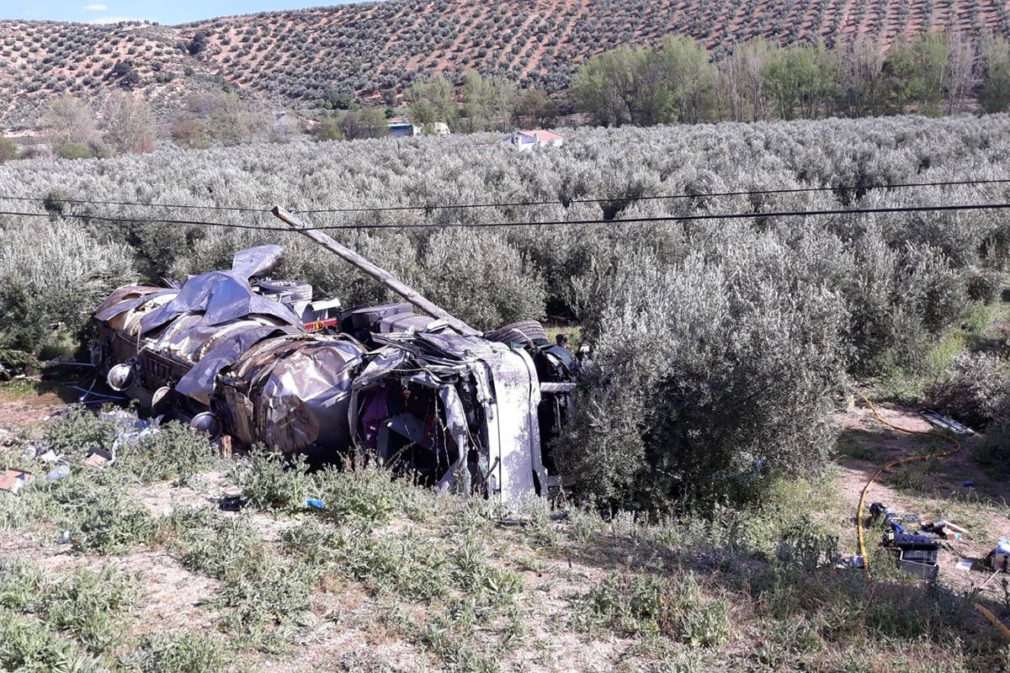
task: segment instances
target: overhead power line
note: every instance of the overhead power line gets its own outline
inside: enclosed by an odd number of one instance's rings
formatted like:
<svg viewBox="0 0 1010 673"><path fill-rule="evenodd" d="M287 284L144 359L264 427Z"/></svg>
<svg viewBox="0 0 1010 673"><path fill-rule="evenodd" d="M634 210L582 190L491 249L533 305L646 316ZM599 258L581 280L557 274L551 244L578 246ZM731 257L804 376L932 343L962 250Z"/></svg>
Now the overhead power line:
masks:
<svg viewBox="0 0 1010 673"><path fill-rule="evenodd" d="M294 211L303 214L315 214L345 212L368 212L430 210L469 209L498 207L519 207L583 203L623 203L639 201L668 200L679 200L693 198L717 198L741 196L827 192L845 192L874 189L893 189L1000 184L1010 183L1010 179L980 179L974 180L906 183L828 187L828 186L817 187L758 189L704 193L688 193L628 196L574 198L563 201L559 199L532 201L497 202L409 206L312 208Z"/></svg>
<svg viewBox="0 0 1010 673"><path fill-rule="evenodd" d="M640 217L620 220L597 219L468 223L423 223L351 224L311 226L306 230L432 229L461 228L502 228L515 227L623 225L641 223L648 223L732 220L779 217L813 217L818 216L902 213L951 212L979 210L1001 210L1010 209L1010 202L982 204L960 204L933 206L906 206L808 210L804 211L784 211L737 213L714 213L687 215ZM264 231L298 231L289 227L263 226L234 223L152 218L137 218L98 216L76 213L64 213L60 217L109 223L159 224L199 226ZM52 217L50 213L0 211L0 216L44 218Z"/></svg>
<svg viewBox="0 0 1010 673"><path fill-rule="evenodd" d="M154 203L133 201L95 200L72 198L65 198L54 196L39 197L13 196L0 195L0 201L35 202L41 202L64 203L78 205L106 205L140 207L176 209L197 210L213 210L239 212L257 212L268 213L270 209L253 207L210 205L182 204Z"/></svg>
<svg viewBox="0 0 1010 673"><path fill-rule="evenodd" d="M847 192L876 189L900 189L965 186L996 184L1010 184L1009 179L971 179L955 181L915 182L902 183L741 190L704 193L685 193L626 196L582 197L565 200L555 199L468 203L382 206L318 207L291 210L303 214L456 210L501 207L524 207L592 203L627 203L637 201L678 200L694 198L720 198L744 196L776 195L827 192ZM77 198L10 196L0 195L0 200L24 202L50 202L80 205L102 205L173 209L223 211L253 213L269 213L269 207L159 203L116 200L97 200Z"/></svg>

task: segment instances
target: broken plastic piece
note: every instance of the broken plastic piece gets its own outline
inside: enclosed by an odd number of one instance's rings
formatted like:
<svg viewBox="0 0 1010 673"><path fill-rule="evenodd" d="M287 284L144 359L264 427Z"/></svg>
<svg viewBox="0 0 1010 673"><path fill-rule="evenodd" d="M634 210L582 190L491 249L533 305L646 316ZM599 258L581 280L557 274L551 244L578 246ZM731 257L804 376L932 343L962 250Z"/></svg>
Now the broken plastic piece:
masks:
<svg viewBox="0 0 1010 673"><path fill-rule="evenodd" d="M99 449L92 449L83 461L83 465L96 469L103 469L114 462L114 455L110 452Z"/></svg>
<svg viewBox="0 0 1010 673"><path fill-rule="evenodd" d="M62 479L70 474L70 466L65 463L58 466L43 477L42 482L51 483Z"/></svg>
<svg viewBox="0 0 1010 673"><path fill-rule="evenodd" d="M322 500L318 499L310 498L305 501L307 506L316 509L321 510L325 509L325 504Z"/></svg>
<svg viewBox="0 0 1010 673"><path fill-rule="evenodd" d="M939 428L957 436L968 436L976 434L975 431L957 421L932 410L920 411L920 416L935 427Z"/></svg>

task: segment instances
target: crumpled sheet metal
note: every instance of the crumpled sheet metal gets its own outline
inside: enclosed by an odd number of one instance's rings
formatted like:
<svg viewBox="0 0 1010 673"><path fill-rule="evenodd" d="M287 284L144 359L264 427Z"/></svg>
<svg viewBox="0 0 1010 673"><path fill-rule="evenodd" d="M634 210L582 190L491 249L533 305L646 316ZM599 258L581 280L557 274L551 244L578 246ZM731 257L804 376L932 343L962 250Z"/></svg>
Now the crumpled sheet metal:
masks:
<svg viewBox="0 0 1010 673"><path fill-rule="evenodd" d="M273 326L259 326L252 324L246 329L232 332L225 338L217 340L213 347L200 357L196 365L177 382L176 391L209 405L211 396L214 390L217 376L221 370L237 362L245 352L257 343L269 337L281 334L298 334L296 329Z"/></svg>
<svg viewBox="0 0 1010 673"><path fill-rule="evenodd" d="M161 294L167 292L175 292L175 290L168 290L151 286L130 285L118 288L102 303L93 316L98 320L106 321L126 311L133 309L150 300L155 293Z"/></svg>
<svg viewBox="0 0 1010 673"><path fill-rule="evenodd" d="M300 325L300 319L285 305L257 294L248 282L249 278L267 273L279 264L284 250L277 245L266 245L243 250L235 254L231 271L213 271L189 278L183 284L174 299L144 316L140 324L140 333L145 334L169 322L179 315L199 312L203 314L203 322L208 326L215 326L249 315L265 315L274 317L287 324Z"/></svg>
<svg viewBox="0 0 1010 673"><path fill-rule="evenodd" d="M202 313L203 322L210 326L216 326L249 315L255 314L272 316L287 324L295 325L300 324L300 319L287 307L277 302L256 294L246 279L235 277L228 272L215 271L193 277L185 282L173 300L144 316L140 324L140 334L145 334L171 321L178 316L187 313Z"/></svg>
<svg viewBox="0 0 1010 673"><path fill-rule="evenodd" d="M365 351L359 344L339 337L315 337L276 337L265 340L240 358L224 377L240 395L234 413L244 416L235 424L247 434L239 438L246 442L263 441L273 448L286 452L302 451L313 445L329 450L345 449L350 443L347 424L352 374L360 364Z"/></svg>

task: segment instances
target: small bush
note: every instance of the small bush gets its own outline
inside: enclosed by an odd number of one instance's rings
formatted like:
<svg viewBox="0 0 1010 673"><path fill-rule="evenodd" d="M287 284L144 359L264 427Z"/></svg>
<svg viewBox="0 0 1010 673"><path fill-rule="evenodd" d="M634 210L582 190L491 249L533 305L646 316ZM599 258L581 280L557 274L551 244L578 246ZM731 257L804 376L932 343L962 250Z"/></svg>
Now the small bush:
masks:
<svg viewBox="0 0 1010 673"><path fill-rule="evenodd" d="M322 514L341 523L359 523L369 525L382 524L388 521L397 508L402 494L402 487L394 483L390 472L374 465L360 469L343 471L334 469L324 470L314 475L321 496L326 506Z"/></svg>
<svg viewBox="0 0 1010 673"><path fill-rule="evenodd" d="M120 447L117 462L117 470L127 470L145 483L170 479L185 481L195 475L213 468L218 462L218 451L205 435L194 431L183 423L171 422L162 425L153 433L141 439L125 443Z"/></svg>
<svg viewBox="0 0 1010 673"><path fill-rule="evenodd" d="M10 161L18 157L19 150L17 144L11 139L4 137L0 137L0 164Z"/></svg>
<svg viewBox="0 0 1010 673"><path fill-rule="evenodd" d="M967 293L970 300L983 302L987 304L995 302L997 298L1002 285L1002 280L999 274L991 271L983 270L978 270L969 276L967 282Z"/></svg>
<svg viewBox="0 0 1010 673"><path fill-rule="evenodd" d="M149 544L154 540L158 532L158 523L146 507L115 489L99 490L87 496L77 503L76 521L71 525L71 541L76 551L100 554L121 554Z"/></svg>
<svg viewBox="0 0 1010 673"><path fill-rule="evenodd" d="M941 379L925 388L925 397L928 404L941 412L973 428L983 430L996 417L999 404L1010 392L1010 371L1004 358L985 353L964 353L957 356L950 368L945 371Z"/></svg>
<svg viewBox="0 0 1010 673"><path fill-rule="evenodd" d="M63 455L83 457L90 448L97 448L105 450L110 448L116 436L117 428L113 421L92 412L83 406L72 406L64 413L59 415L45 426L44 443L46 448L51 449L58 455Z"/></svg>
<svg viewBox="0 0 1010 673"><path fill-rule="evenodd" d="M65 142L54 146L53 150L57 157L70 160L95 158L96 153L92 146L83 143Z"/></svg>
<svg viewBox="0 0 1010 673"><path fill-rule="evenodd" d="M248 456L236 461L231 472L232 478L241 490L242 495L248 502L250 506L261 509L295 509L302 508L307 498L316 494L313 481L308 472L308 466L303 456L288 456L259 447L255 447Z"/></svg>
<svg viewBox="0 0 1010 673"><path fill-rule="evenodd" d="M123 621L126 612L134 603L138 588L137 580L106 567L97 572L78 568L59 580L51 579L36 567L16 559L0 560L0 606L27 615L34 615L50 629L70 634L82 645L93 653L106 652L118 646L124 639ZM32 648L37 652L47 649L43 641ZM57 646L55 651L64 654L70 649Z"/></svg>

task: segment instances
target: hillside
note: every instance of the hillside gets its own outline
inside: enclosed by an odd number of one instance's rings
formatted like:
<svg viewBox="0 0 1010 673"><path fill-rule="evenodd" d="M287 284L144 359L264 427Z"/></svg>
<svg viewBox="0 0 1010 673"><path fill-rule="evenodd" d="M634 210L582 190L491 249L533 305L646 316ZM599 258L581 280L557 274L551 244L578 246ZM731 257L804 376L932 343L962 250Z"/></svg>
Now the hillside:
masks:
<svg viewBox="0 0 1010 673"><path fill-rule="evenodd" d="M21 127L34 120L40 101L55 93L94 95L121 87L137 90L162 108L187 91L226 83L286 103L318 99L329 89L368 97L401 90L414 79L434 72L459 73L468 68L507 75L524 83L556 91L566 86L574 70L590 55L624 44L653 44L669 33L688 35L704 43L716 56L738 42L760 36L784 45L822 38L829 43L847 42L862 34L885 46L905 32L946 29L975 37L987 29L1010 35L1010 11L999 0L895 1L820 0L808 3L780 0L715 1L687 0L527 0L491 4L468 0L396 0L223 18L172 27L133 22L108 26L47 22L0 21L0 127Z"/></svg>

